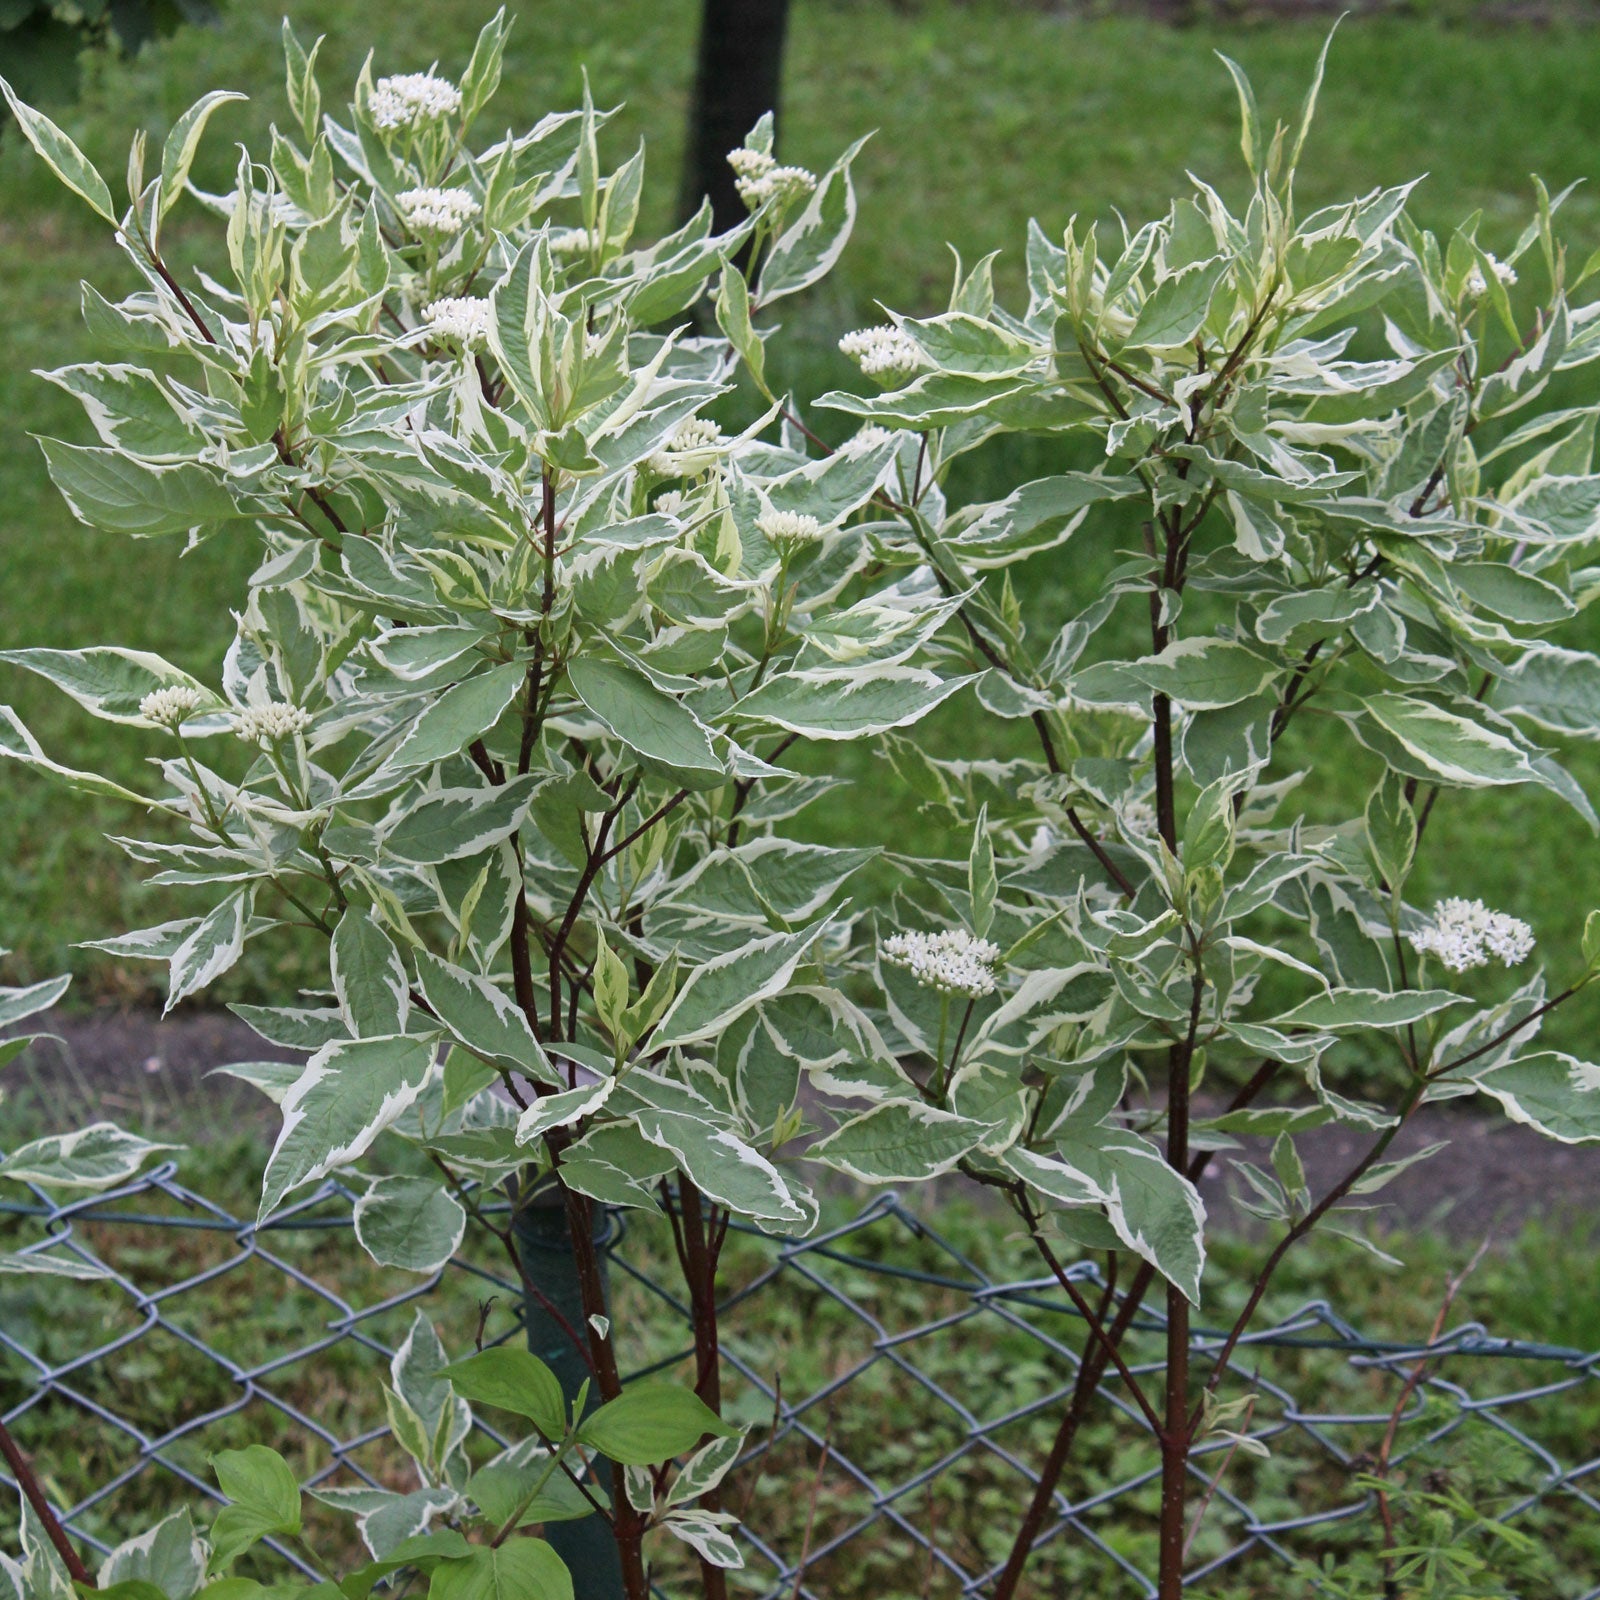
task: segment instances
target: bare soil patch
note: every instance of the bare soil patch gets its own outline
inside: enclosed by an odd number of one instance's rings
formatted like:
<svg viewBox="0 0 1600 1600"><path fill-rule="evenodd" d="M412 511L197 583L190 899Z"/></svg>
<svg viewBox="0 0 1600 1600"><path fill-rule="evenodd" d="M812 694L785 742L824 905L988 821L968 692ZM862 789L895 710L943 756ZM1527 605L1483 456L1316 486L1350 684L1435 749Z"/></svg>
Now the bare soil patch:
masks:
<svg viewBox="0 0 1600 1600"><path fill-rule="evenodd" d="M57 1128L100 1117L180 1132L193 1141L214 1132L232 1136L258 1125L266 1138L277 1126L277 1112L263 1097L226 1076L209 1076L218 1066L244 1061L297 1059L292 1053L274 1049L227 1011L195 1010L164 1020L151 1010L107 1009L43 1020L60 1039L35 1046L7 1070L13 1090L26 1086ZM1389 1158L1399 1159L1444 1139L1450 1147L1401 1173L1377 1198L1385 1204L1377 1216L1389 1226L1442 1229L1459 1238L1508 1237L1536 1217L1563 1219L1600 1214L1600 1152L1593 1147L1562 1145L1503 1119L1448 1105L1418 1119L1398 1134ZM1354 1128L1330 1127L1299 1136L1298 1144L1313 1194L1320 1194L1355 1164L1370 1138ZM1247 1230L1256 1225L1232 1200L1249 1189L1223 1158L1201 1186L1214 1213ZM1270 1166L1268 1143L1251 1139L1241 1156Z"/></svg>

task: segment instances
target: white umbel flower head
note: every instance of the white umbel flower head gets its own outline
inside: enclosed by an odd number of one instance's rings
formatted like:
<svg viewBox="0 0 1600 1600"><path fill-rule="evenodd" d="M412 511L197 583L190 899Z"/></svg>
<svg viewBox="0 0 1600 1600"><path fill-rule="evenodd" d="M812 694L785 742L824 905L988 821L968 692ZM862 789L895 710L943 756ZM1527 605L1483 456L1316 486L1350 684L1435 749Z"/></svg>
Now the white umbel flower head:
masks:
<svg viewBox="0 0 1600 1600"><path fill-rule="evenodd" d="M650 457L646 465L652 473L664 477L682 476L703 470L709 461L701 458L721 444L723 437L720 426L706 418L689 418L678 425L666 442L664 448Z"/></svg>
<svg viewBox="0 0 1600 1600"><path fill-rule="evenodd" d="M569 228L553 231L548 237L548 246L552 255L557 257L578 255L592 250L593 238L589 230L582 228Z"/></svg>
<svg viewBox="0 0 1600 1600"><path fill-rule="evenodd" d="M264 705L245 707L233 719L233 731L244 742L260 745L273 745L303 732L313 720L311 713L304 708L285 703L271 703Z"/></svg>
<svg viewBox="0 0 1600 1600"><path fill-rule="evenodd" d="M840 446L840 453L849 456L855 456L865 454L893 440L896 436L892 430L877 424L868 424Z"/></svg>
<svg viewBox="0 0 1600 1600"><path fill-rule="evenodd" d="M420 187L401 192L396 197L396 204L403 222L414 233L421 235L455 236L481 211L480 202L463 188Z"/></svg>
<svg viewBox="0 0 1600 1600"><path fill-rule="evenodd" d="M1465 291L1470 298L1478 299L1487 293L1488 285L1481 266L1475 263L1470 269L1465 282ZM1492 255L1485 253L1495 276L1502 285L1509 287L1518 282L1516 270L1508 263L1502 262Z"/></svg>
<svg viewBox="0 0 1600 1600"><path fill-rule="evenodd" d="M1002 952L989 940L976 938L963 928L932 933L918 932L895 934L881 942L880 953L885 962L906 969L917 983L943 994L980 998L995 990L994 964Z"/></svg>
<svg viewBox="0 0 1600 1600"><path fill-rule="evenodd" d="M758 175L736 176L735 187L740 197L751 210L757 210L775 197L787 201L812 192L816 187L816 176L804 167L772 165Z"/></svg>
<svg viewBox="0 0 1600 1600"><path fill-rule="evenodd" d="M437 338L453 340L467 346L481 344L487 337L489 329L490 307L487 298L470 296L440 298L424 307L420 315L424 323Z"/></svg>
<svg viewBox="0 0 1600 1600"><path fill-rule="evenodd" d="M772 171L776 165L775 159L770 152L746 147L740 147L728 152L726 159L737 179L759 178Z"/></svg>
<svg viewBox="0 0 1600 1600"><path fill-rule="evenodd" d="M669 490L656 497L652 508L658 513L667 516L676 517L681 515L685 509L687 497L682 490Z"/></svg>
<svg viewBox="0 0 1600 1600"><path fill-rule="evenodd" d="M1134 799L1125 803L1120 812L1121 829L1126 837L1152 842L1159 835L1159 824L1156 809L1146 800Z"/></svg>
<svg viewBox="0 0 1600 1600"><path fill-rule="evenodd" d="M826 530L818 518L810 514L772 509L761 513L756 520L756 527L781 553L790 554L821 539Z"/></svg>
<svg viewBox="0 0 1600 1600"><path fill-rule="evenodd" d="M150 692L141 699L139 709L141 717L150 724L175 730L196 713L202 704L202 696L195 688L179 684L164 687Z"/></svg>
<svg viewBox="0 0 1600 1600"><path fill-rule="evenodd" d="M370 95L368 107L374 126L382 131L390 131L438 121L455 114L462 106L462 92L447 79L426 72L381 77Z"/></svg>
<svg viewBox="0 0 1600 1600"><path fill-rule="evenodd" d="M1493 957L1509 968L1526 960L1534 948L1535 938L1529 925L1514 917L1488 909L1482 902L1453 897L1437 902L1431 922L1409 935L1413 947L1421 954L1436 956L1446 968L1458 972L1486 965Z"/></svg>
<svg viewBox="0 0 1600 1600"><path fill-rule="evenodd" d="M857 363L864 375L892 381L909 377L926 365L922 351L911 337L895 326L886 325L852 331L839 340L839 349Z"/></svg>

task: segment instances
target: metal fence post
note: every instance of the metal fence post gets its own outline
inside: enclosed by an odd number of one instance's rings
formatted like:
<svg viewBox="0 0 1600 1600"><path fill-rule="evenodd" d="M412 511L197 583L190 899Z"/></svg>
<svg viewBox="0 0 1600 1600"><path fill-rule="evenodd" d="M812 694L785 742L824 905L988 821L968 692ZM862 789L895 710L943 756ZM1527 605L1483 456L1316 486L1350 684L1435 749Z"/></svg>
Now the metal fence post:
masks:
<svg viewBox="0 0 1600 1600"><path fill-rule="evenodd" d="M513 1224L516 1247L526 1278L540 1293L524 1288L525 1322L528 1348L553 1370L570 1404L590 1373L585 1359L573 1341L569 1328L583 1337L586 1327L581 1290L564 1206L556 1189L548 1188L518 1210ZM574 1582L575 1600L623 1600L624 1592L620 1562L611 1529L598 1515L546 1525L544 1536L568 1566ZM609 1309L609 1285L606 1269L614 1226L609 1214L596 1206L596 1242ZM602 1500L611 1492L611 1470L608 1463L597 1463L594 1473Z"/></svg>

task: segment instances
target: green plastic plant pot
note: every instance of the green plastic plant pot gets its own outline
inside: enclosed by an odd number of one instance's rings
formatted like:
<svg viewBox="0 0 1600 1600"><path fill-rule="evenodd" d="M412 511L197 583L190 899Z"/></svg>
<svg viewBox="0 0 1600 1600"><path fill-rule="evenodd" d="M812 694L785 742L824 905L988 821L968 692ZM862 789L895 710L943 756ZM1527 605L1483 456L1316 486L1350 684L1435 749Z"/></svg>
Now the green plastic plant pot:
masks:
<svg viewBox="0 0 1600 1600"><path fill-rule="evenodd" d="M528 1348L553 1370L570 1404L590 1374L586 1359L573 1340L573 1331L582 1337L586 1327L581 1288L564 1206L557 1191L547 1188L516 1214L513 1237L527 1282L523 1290ZM549 1524L543 1535L570 1569L576 1600L623 1600L624 1592L621 1568L612 1532L601 1516ZM594 1240L600 1260L602 1285L609 1310L608 1256L617 1228L609 1212L597 1211ZM611 1469L608 1463L597 1463L591 1475L599 1500L608 1500L611 1490Z"/></svg>

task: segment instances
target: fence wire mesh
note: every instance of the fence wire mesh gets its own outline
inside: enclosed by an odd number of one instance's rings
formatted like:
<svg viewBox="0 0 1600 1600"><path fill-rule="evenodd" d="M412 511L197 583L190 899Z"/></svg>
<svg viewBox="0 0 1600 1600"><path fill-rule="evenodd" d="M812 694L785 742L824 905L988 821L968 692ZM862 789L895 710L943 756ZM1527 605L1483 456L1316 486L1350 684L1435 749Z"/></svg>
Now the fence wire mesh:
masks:
<svg viewBox="0 0 1600 1600"><path fill-rule="evenodd" d="M288 1455L307 1486L416 1487L387 1429L379 1379L419 1309L457 1355L479 1338L516 1337L521 1293L502 1259L471 1241L445 1270L426 1277L377 1269L352 1238L353 1191L331 1182L263 1227L183 1185L170 1163L113 1192L62 1204L42 1192L0 1208L0 1246L75 1259L105 1272L98 1280L0 1278L0 1416L37 1460L67 1529L95 1551L143 1529L177 1499L218 1499L206 1462L214 1451L262 1438ZM743 1519L747 1565L732 1590L770 1600L980 1596L990 1592L1051 1441L1085 1344L1086 1328L1052 1280L999 1282L892 1195L881 1195L841 1225L799 1242L737 1234L729 1244L722 1335L727 1414L752 1428L729 1504ZM1190 1553L1194 1593L1222 1598L1316 1593L1306 1562L1341 1563L1374 1536L1375 1497L1369 1478L1391 1426L1390 1476L1446 1496L1469 1484L1484 1515L1560 1554L1543 1593L1600 1600L1600 1440L1585 1432L1600 1385L1600 1354L1518 1342L1463 1321L1428 1344L1370 1337L1321 1299L1268 1319L1250 1333L1225 1398L1255 1397L1231 1425L1267 1449L1263 1457L1216 1434L1196 1453L1195 1498L1211 1497ZM1159 1464L1153 1438L1115 1378L1097 1397L1036 1548L1026 1593L1152 1597ZM673 1291L665 1226L634 1219L612 1252L614 1322L639 1370L681 1370L692 1350L688 1308ZM1154 1298L1125 1346L1136 1375L1156 1368L1164 1329ZM356 1539L346 1518L314 1506L308 1538L353 1556ZM660 1593L673 1595L684 1572L667 1551L655 1572ZM1222 1335L1207 1325L1192 1334L1201 1369Z"/></svg>

